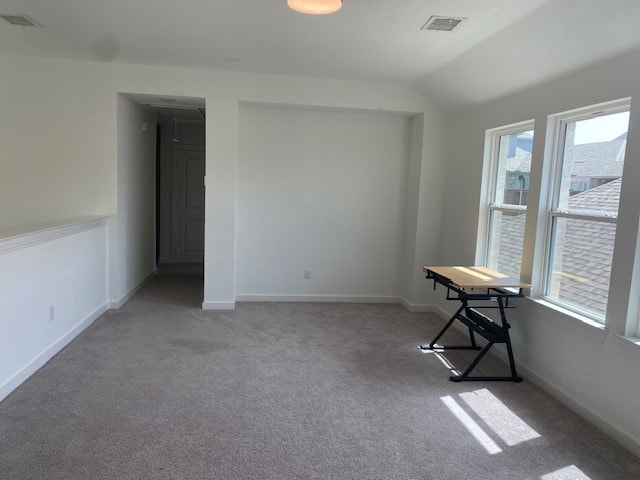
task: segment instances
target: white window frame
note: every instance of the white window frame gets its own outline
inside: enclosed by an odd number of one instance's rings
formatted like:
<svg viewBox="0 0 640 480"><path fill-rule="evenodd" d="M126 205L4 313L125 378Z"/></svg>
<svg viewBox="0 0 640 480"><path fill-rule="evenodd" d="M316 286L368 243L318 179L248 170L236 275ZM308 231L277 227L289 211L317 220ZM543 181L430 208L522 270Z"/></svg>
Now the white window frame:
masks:
<svg viewBox="0 0 640 480"><path fill-rule="evenodd" d="M500 137L528 131L534 131L534 120L527 121L487 130L485 136L485 154L483 182L484 192L481 207L478 237L476 256L477 262L485 266L489 266L491 241L491 223L494 212L526 214L528 206L498 204L494 202L497 192L498 168L500 148ZM522 267L522 257L519 265Z"/></svg>
<svg viewBox="0 0 640 480"><path fill-rule="evenodd" d="M550 285L550 264L552 256L551 248L553 243L553 227L554 219L561 218L602 222L617 224L617 214L586 210L582 209L573 211L569 209L560 210L558 206L562 179L562 173L566 131L567 124L584 120L605 116L630 110L630 99L625 99L608 103L591 106L568 112L553 115L548 118L548 126L553 127L553 155L551 159L551 175L548 192L546 215L544 254L542 257L540 298L552 304L602 325L606 324L606 315L602 317L590 311L582 309L577 306L549 296L547 292Z"/></svg>

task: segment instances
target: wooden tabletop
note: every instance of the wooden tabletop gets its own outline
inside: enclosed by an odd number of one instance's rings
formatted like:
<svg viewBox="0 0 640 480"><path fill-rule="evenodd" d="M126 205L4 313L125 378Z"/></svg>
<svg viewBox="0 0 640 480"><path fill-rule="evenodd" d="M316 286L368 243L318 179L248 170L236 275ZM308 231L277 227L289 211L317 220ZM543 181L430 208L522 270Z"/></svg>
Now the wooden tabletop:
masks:
<svg viewBox="0 0 640 480"><path fill-rule="evenodd" d="M422 268L425 273L432 272L448 279L456 285L462 288L530 288L529 284L524 283L517 279L487 268L479 266L423 266Z"/></svg>

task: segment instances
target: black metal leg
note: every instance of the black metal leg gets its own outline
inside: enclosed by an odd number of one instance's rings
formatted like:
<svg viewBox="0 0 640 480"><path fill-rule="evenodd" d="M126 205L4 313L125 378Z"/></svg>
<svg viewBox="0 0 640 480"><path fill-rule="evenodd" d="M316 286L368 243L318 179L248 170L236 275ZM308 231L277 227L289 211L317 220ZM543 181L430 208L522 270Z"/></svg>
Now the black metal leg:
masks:
<svg viewBox="0 0 640 480"><path fill-rule="evenodd" d="M450 380L454 382L473 381L503 381L522 382L522 378L517 376L515 373L515 368L514 364L511 364L511 376L468 376L474 368L475 368L482 358L495 343L492 339L482 350L479 354L469 366L464 373L458 376L450 376Z"/></svg>
<svg viewBox="0 0 640 480"><path fill-rule="evenodd" d="M477 346L476 343L475 336L473 330L470 325L469 327L468 325L469 336L471 344L471 346L475 348ZM463 302L465 306L465 314L468 318L469 317L469 313L470 307L468 306L468 302Z"/></svg>
<svg viewBox="0 0 640 480"><path fill-rule="evenodd" d="M501 298L497 298L501 317L502 324L508 356L513 381L519 382L523 379L517 375L514 357L509 332L510 326L507 321L506 316L504 312L504 306Z"/></svg>
<svg viewBox="0 0 640 480"><path fill-rule="evenodd" d="M473 330L471 327L468 328L469 332L470 339L471 345L471 347L475 349L477 346Z"/></svg>
<svg viewBox="0 0 640 480"><path fill-rule="evenodd" d="M493 338L480 352L470 365L467 368L464 373L459 376L454 376L450 377L451 380L457 382L472 379L473 377L468 376L471 371L476 367L479 362L494 344Z"/></svg>
<svg viewBox="0 0 640 480"><path fill-rule="evenodd" d="M429 345L420 345L420 348L424 350L430 350L434 349L437 342L453 323L465 307L464 301L461 306L449 320L442 330L438 334L432 341Z"/></svg>
<svg viewBox="0 0 640 480"><path fill-rule="evenodd" d="M491 338L487 338L489 342L482 350L465 371L465 372L458 376L451 376L450 380L455 382L470 381L506 381L521 382L522 378L517 376L514 357L509 334L509 330L510 326L507 321L504 311L504 306L502 298L498 297L497 300L502 324L498 333ZM509 361L511 376L468 376L483 357L496 342L505 343L506 345Z"/></svg>

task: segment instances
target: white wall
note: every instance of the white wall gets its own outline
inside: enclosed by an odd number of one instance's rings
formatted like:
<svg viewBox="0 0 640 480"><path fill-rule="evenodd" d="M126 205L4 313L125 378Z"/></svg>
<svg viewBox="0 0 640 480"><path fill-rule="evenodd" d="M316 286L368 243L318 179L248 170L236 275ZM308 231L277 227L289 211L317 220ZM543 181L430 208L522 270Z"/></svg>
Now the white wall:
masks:
<svg viewBox="0 0 640 480"><path fill-rule="evenodd" d="M640 189L636 188L640 180L640 94L640 53L634 53L572 75L564 79L485 105L461 111L452 115L449 127L449 143L446 178L445 213L442 224L441 257L444 264L473 264L475 255L485 130L535 118L535 140L532 164L532 187L530 191L525 242L526 255L523 264L523 279L532 278L534 263L531 254L534 250L538 207L536 182L540 182L544 157L547 115L626 97L633 97L617 235L612 272L612 284L606 330L597 329L561 312L528 300L520 301L512 316L513 335L515 354L527 377L537 382L634 450L640 453L640 355L640 347L620 337L626 333L627 315L636 312L639 293L636 287L629 295L633 264L638 263L636 250L640 209Z"/></svg>
<svg viewBox="0 0 640 480"><path fill-rule="evenodd" d="M89 76L82 64L4 57L0 56L1 79L0 84L0 218L0 230L45 222L99 214L115 215L116 195L115 91L102 91L98 86L105 83L99 68Z"/></svg>
<svg viewBox="0 0 640 480"><path fill-rule="evenodd" d="M23 232L19 235L0 235L0 400L32 374L87 326L107 310L107 220L103 218L82 221L64 225L47 225L46 229L33 232ZM50 318L50 307L53 307L53 318Z"/></svg>
<svg viewBox="0 0 640 480"><path fill-rule="evenodd" d="M236 276L236 294L245 299L247 295L294 296L318 296L336 298L396 299L400 296L406 228L406 195L410 139L410 118L398 115L251 105L242 105L240 109L238 184ZM311 269L311 280L303 280L303 269Z"/></svg>
<svg viewBox="0 0 640 480"><path fill-rule="evenodd" d="M98 213L113 216L118 215L117 160L117 92L146 93L205 98L207 111L206 146L207 175L205 243L205 282L204 305L209 308L233 308L235 300L236 216L239 124L238 106L241 101L317 107L399 112L421 115L425 118L421 151L420 191L411 197L417 205L415 221L429 222L440 217L438 212L432 217L431 205L441 205L442 185L436 172L442 168L443 156L440 147L444 120L441 114L415 90L403 85L310 79L222 72L72 61L56 59L0 55L2 78L0 85L0 160L3 174L0 178L0 210L1 228ZM115 288L118 278L118 230L111 229L109 245L111 300L115 302L126 288ZM427 264L437 253L437 238L418 227L414 257ZM139 258L140 250L133 245L131 255Z"/></svg>
<svg viewBox="0 0 640 480"><path fill-rule="evenodd" d="M155 112L144 109L122 95L117 95L117 221L116 225L117 245L115 251L117 265L116 270L115 301L114 307L118 307L124 303L155 268L155 201L156 125ZM141 128L144 121L146 125L146 132Z"/></svg>
<svg viewBox="0 0 640 480"><path fill-rule="evenodd" d="M440 117L429 113L413 117L411 141L411 154L409 178L407 193L407 243L405 251L405 271L403 305L410 310L417 309L431 310L438 295L425 283L425 276L420 267L426 265L442 265L439 249L440 245L440 226L443 214L445 163L442 159L446 158L447 140L446 126Z"/></svg>

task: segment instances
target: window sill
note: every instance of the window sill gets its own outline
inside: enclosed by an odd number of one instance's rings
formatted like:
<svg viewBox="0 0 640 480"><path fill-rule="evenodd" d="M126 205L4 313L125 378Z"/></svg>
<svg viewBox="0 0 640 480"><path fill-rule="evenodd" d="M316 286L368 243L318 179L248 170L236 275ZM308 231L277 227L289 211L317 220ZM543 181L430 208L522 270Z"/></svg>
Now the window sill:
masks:
<svg viewBox="0 0 640 480"><path fill-rule="evenodd" d="M640 338L631 336L617 335L620 338L638 347L640 347Z"/></svg>
<svg viewBox="0 0 640 480"><path fill-rule="evenodd" d="M541 298L525 297L529 300L541 306L577 320L582 324L604 333L605 331L605 325L598 322L588 317L571 310L562 307L554 303L552 303Z"/></svg>

